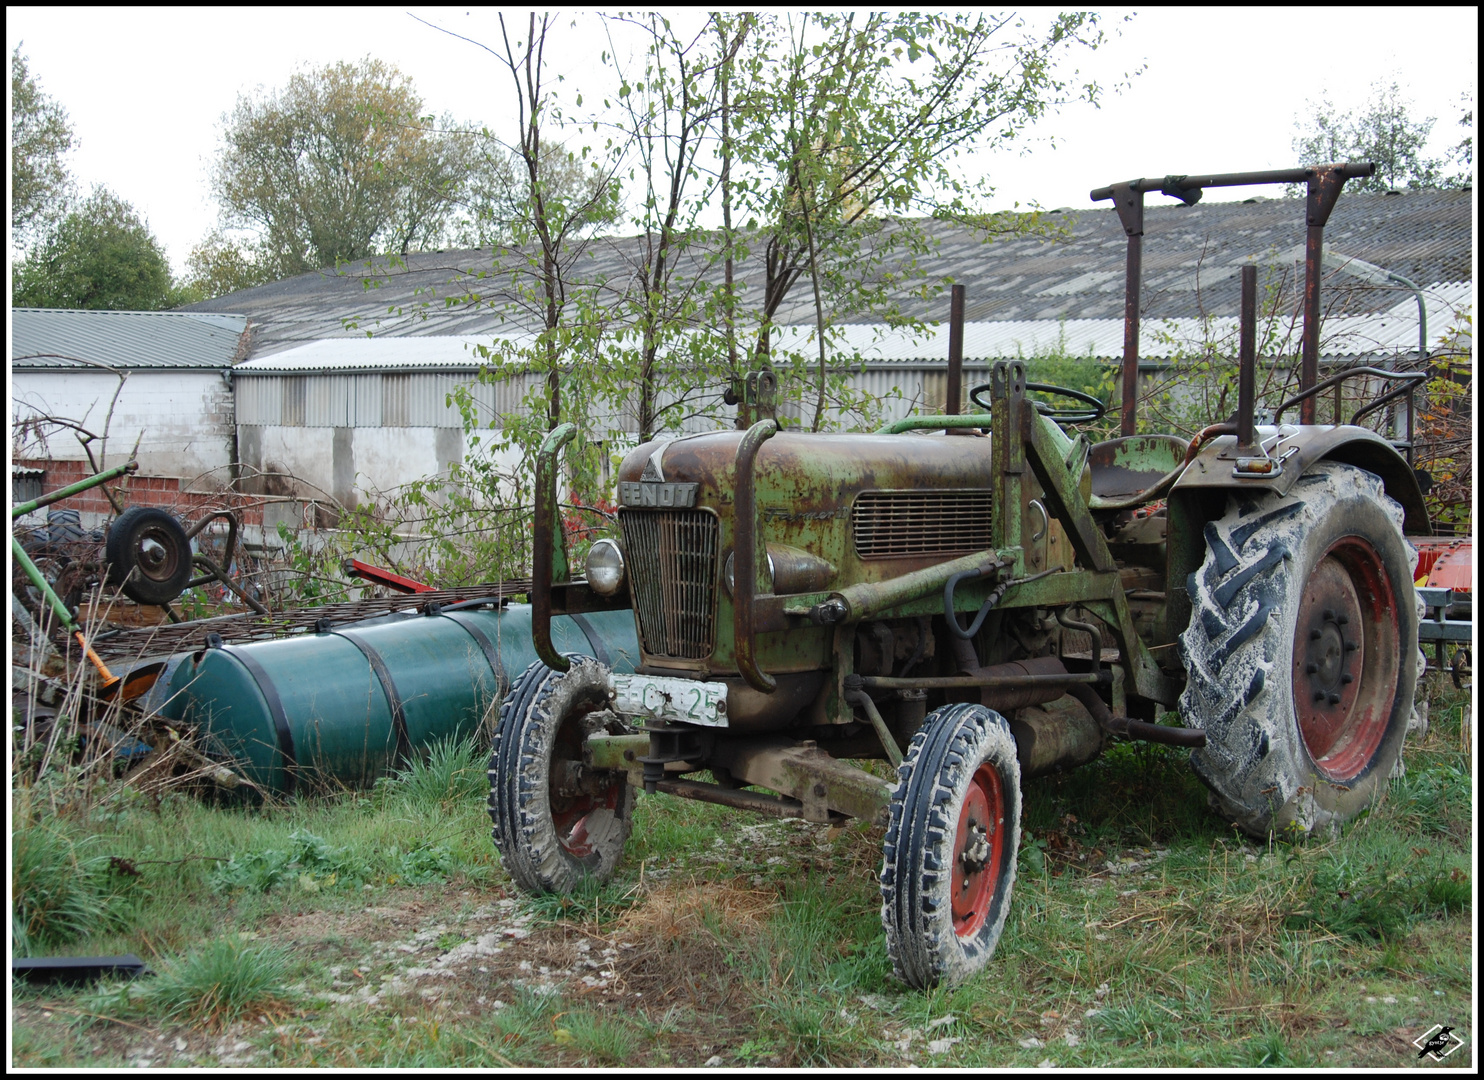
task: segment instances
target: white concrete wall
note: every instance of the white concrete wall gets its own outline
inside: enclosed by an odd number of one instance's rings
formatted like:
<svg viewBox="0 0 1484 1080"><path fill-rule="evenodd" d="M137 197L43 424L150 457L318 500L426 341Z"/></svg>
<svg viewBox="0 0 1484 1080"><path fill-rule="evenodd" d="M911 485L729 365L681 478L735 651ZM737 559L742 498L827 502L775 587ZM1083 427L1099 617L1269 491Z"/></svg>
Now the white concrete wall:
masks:
<svg viewBox="0 0 1484 1080"><path fill-rule="evenodd" d="M87 454L71 431L50 427L44 447L18 429L29 420L41 416L65 418L102 437L107 427L107 465L121 464L139 439L138 458L142 475L179 477L184 485L199 490L211 490L228 484L234 423L231 389L219 371L185 370L130 370L123 382L108 372L71 370L63 371L12 371L10 406L14 452L20 457L86 461ZM100 447L94 444L95 459Z"/></svg>
<svg viewBox="0 0 1484 1080"><path fill-rule="evenodd" d="M325 493L344 504L354 505L411 482L438 474L447 475L449 462L460 462L465 458L464 435L459 429L423 427L371 427L347 428L265 425L243 425L239 430L239 446L245 472L287 473L296 483L293 489L275 492L309 499ZM494 460L500 471L513 471L520 458L517 453L481 448L481 454Z"/></svg>

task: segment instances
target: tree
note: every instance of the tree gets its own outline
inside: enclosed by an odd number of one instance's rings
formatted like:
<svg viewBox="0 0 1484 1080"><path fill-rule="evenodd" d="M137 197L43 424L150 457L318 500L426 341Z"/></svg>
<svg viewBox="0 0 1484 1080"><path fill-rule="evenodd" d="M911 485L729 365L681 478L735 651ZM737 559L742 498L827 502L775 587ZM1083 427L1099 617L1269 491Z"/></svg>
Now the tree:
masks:
<svg viewBox="0 0 1484 1080"><path fill-rule="evenodd" d="M890 289L932 246L920 215L974 222L988 235L1021 233L1040 224L1033 215L984 215L978 208L993 189L986 181L971 181L955 164L960 155L1013 145L1025 128L1077 97L1096 104L1103 88L1057 68L1066 53L1079 46L1094 50L1106 40L1094 13L1060 13L1040 29L1011 14L815 14L787 17L754 36L747 83L736 96L737 162L752 177L739 188L763 231L766 270L754 367L770 363L772 319L800 276L807 276L816 316L817 367L812 429L821 428L827 395L831 327L852 315L866 315L891 323L910 322L888 300Z"/></svg>
<svg viewBox="0 0 1484 1080"><path fill-rule="evenodd" d="M523 409L486 420L469 388L455 388L470 452L456 471L469 491L421 523L425 536L499 545L484 563L516 575L525 557L534 451L558 421L575 422L579 436L564 454L564 487L573 504L595 506L604 496L596 481L594 443L616 436L619 416L633 416L641 439L678 431L698 411L710 414L741 376L783 359L788 377L784 417L812 391L814 426L823 427L823 398L871 412L872 403L845 395L838 321L911 322L891 300L932 236L911 214L936 214L973 222L985 237L1039 228L1034 216L986 214L979 199L989 191L954 166L957 154L1014 143L1027 124L1077 96L1096 101L1102 89L1057 68L1067 52L1103 41L1094 16L1058 15L1038 30L1013 17L809 15L787 24L773 15L725 14L680 29L680 19L641 15L612 18L608 26L631 36L611 52L619 89L605 99L594 95L584 117L581 91L563 99L544 59L559 47L550 16L502 28L499 45L472 43L492 56L513 92L521 139L513 160L524 179L524 208L509 251L496 253L492 271L468 275L461 304L502 307L535 334L482 347L481 382L530 379ZM564 126L600 135L595 174L623 174L632 185L630 218L639 237L592 238L593 198L558 198L545 150ZM776 312L804 274L815 298L821 379L794 356L778 357L770 340ZM582 254L598 243L611 245L628 261L622 272L594 281L578 272ZM483 438L521 455L511 476L477 471ZM511 508L493 534L468 541L468 521ZM705 228L701 217L719 193L723 228ZM735 287L738 263L755 275L747 294ZM634 37L641 43L633 66L617 58ZM756 333L756 347L737 350L738 337Z"/></svg>
<svg viewBox="0 0 1484 1080"><path fill-rule="evenodd" d="M678 427L698 397L715 396L718 374L727 385L737 380L734 346L720 357L708 337L718 326L731 331L730 283L717 295L697 272L716 260L716 252L706 250L709 232L698 227L697 217L720 185L725 229L730 229L730 178L707 176L700 167L710 143L725 126L725 107L732 67L755 22L752 15L712 15L698 32L683 37L665 16L650 14L609 18L610 50L604 60L620 55L611 37L614 26L635 28L646 43L642 65L636 72L618 68L620 87L608 127L620 152L630 157L629 175L640 187L633 223L642 233L624 252L631 271L630 285L605 306L619 324L607 353L608 397L622 401L633 395L639 440L648 440L661 430ZM730 272L730 249L721 253ZM725 359L726 367L717 372L717 361Z"/></svg>
<svg viewBox="0 0 1484 1080"><path fill-rule="evenodd" d="M1449 161L1455 165L1457 170L1446 179L1445 186L1456 187L1471 185L1473 181L1473 144L1472 131L1474 124L1474 113L1471 93L1466 91L1460 95L1460 107L1462 111L1458 124L1467 133L1449 152Z"/></svg>
<svg viewBox="0 0 1484 1080"><path fill-rule="evenodd" d="M183 285L198 300L211 299L268 282L273 278L261 257L251 246L233 239L220 229L210 231L192 250L186 261L186 273Z"/></svg>
<svg viewBox="0 0 1484 1080"><path fill-rule="evenodd" d="M466 157L464 186L448 222L448 239L454 246L473 248L512 246L518 234L530 231L530 207L523 159L486 130L480 131L474 139ZM584 207L582 228L616 224L622 210L622 187L615 177L556 143L543 140L539 150L544 187L557 202Z"/></svg>
<svg viewBox="0 0 1484 1080"><path fill-rule="evenodd" d="M434 129L411 82L393 66L368 57L356 64L341 63L293 75L285 89L258 100L240 96L232 116L223 118L223 140L212 179L213 192L223 207L225 224L262 230L267 270L280 277L389 251L404 253L436 241L444 229L447 211L461 193L470 138L461 133L444 134Z"/></svg>
<svg viewBox="0 0 1484 1080"><path fill-rule="evenodd" d="M169 265L161 246L134 209L107 189L98 186L84 202L45 233L23 263L16 266L12 302L18 306L112 310L158 310L174 306L185 299L172 283Z"/></svg>
<svg viewBox="0 0 1484 1080"><path fill-rule="evenodd" d="M1357 111L1339 111L1327 97L1317 103L1309 102L1310 115L1303 121L1295 119L1296 132L1291 145L1304 165L1341 161L1374 161L1378 167L1371 178L1350 181L1347 190L1382 192L1405 186L1413 188L1433 188L1443 185L1443 160L1426 155L1426 145L1436 118L1413 119L1413 104L1395 80L1388 87L1379 80L1372 84L1370 96ZM1294 186L1292 193L1302 192L1301 186Z"/></svg>
<svg viewBox="0 0 1484 1080"><path fill-rule="evenodd" d="M12 242L18 247L24 246L24 240L39 224L57 217L65 205L71 181L62 157L73 145L74 137L64 108L44 93L29 72L26 57L22 56L19 43L12 56L11 167L12 191Z"/></svg>

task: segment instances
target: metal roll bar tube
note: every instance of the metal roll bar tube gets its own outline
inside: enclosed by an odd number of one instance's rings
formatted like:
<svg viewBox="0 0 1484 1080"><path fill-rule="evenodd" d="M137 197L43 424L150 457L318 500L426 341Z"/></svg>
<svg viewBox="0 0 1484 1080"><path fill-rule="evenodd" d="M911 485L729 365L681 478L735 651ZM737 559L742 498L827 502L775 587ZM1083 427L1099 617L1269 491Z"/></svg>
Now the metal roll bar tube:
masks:
<svg viewBox="0 0 1484 1080"><path fill-rule="evenodd" d="M763 419L752 425L739 444L735 464L735 515L733 604L734 648L738 669L750 686L764 693L772 693L776 688L776 680L759 669L756 662L753 602L760 568L759 559L760 546L757 542L758 523L755 488L755 459L763 443L778 432L778 423L771 419Z"/></svg>
<svg viewBox="0 0 1484 1080"><path fill-rule="evenodd" d="M1200 200L1204 188L1284 183L1307 184L1304 310L1304 322L1300 390L1310 390L1317 380L1323 229L1346 180L1374 175L1374 162L1345 162L1282 170L1200 175L1168 175L1162 178L1140 178L1092 190L1089 198L1094 202L1112 200L1128 239L1126 267L1125 328L1122 382L1121 435L1135 435L1138 388L1139 305L1144 227L1144 193L1156 190L1192 206ZM1300 424L1314 424L1314 399L1309 397L1302 399Z"/></svg>
<svg viewBox="0 0 1484 1080"><path fill-rule="evenodd" d="M538 451L536 470L531 593L533 646L539 658L552 670L564 672L570 669L570 662L556 651L551 639L552 587L557 572L564 581L570 576L566 558L565 539L561 534L558 518L556 486L558 453L578 434L575 424L564 423L550 431Z"/></svg>

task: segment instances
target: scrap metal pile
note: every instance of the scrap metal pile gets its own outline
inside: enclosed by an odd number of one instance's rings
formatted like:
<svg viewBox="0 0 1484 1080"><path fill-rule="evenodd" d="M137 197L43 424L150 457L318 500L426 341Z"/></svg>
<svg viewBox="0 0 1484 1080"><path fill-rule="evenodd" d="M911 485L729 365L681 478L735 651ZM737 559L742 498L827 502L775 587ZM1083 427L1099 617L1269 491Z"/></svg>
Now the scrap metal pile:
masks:
<svg viewBox="0 0 1484 1080"><path fill-rule="evenodd" d="M436 740L466 738L487 727L510 683L535 660L529 606L511 602L530 588L523 580L442 590L348 559L345 574L396 591L390 595L274 613L231 575L239 525L231 511L212 511L188 526L158 507L124 508L106 529L84 534L74 512L51 509L45 526L13 527L12 627L18 635L12 669L12 704L21 766L39 768L64 756L138 779L197 778L257 799L328 786L361 786L423 754ZM560 648L629 671L637 654L632 617L626 612L562 618L552 632ZM170 606L187 588L215 581L252 610L182 621ZM132 462L11 509L13 521L135 470ZM218 559L191 542L216 520L226 522L225 549Z"/></svg>

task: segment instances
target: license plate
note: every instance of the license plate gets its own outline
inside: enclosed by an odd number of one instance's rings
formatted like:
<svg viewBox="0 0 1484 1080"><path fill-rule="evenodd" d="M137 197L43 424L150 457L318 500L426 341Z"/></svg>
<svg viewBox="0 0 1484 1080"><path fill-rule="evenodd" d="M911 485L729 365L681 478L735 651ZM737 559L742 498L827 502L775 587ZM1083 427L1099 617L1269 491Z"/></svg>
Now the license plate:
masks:
<svg viewBox="0 0 1484 1080"><path fill-rule="evenodd" d="M705 682L643 675L613 675L611 678L616 710L622 714L630 716L646 716L655 720L718 727L727 727L726 706L727 688L724 683Z"/></svg>

